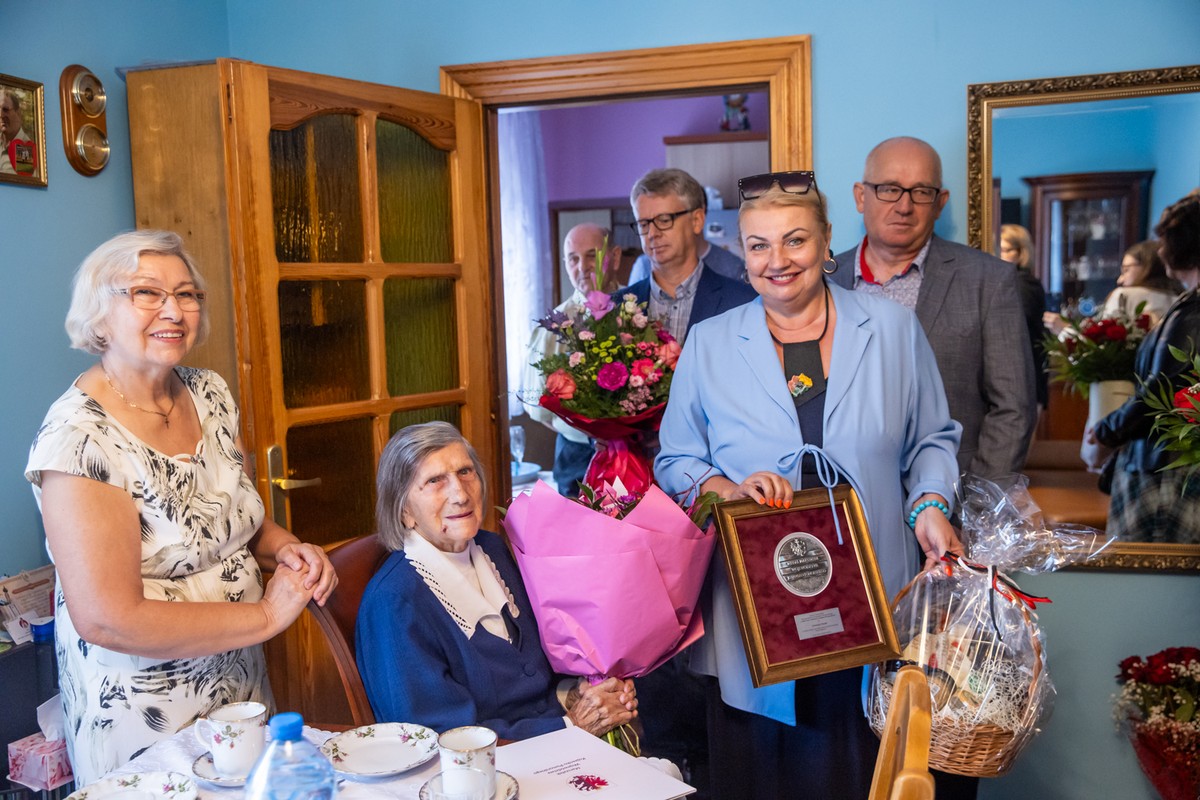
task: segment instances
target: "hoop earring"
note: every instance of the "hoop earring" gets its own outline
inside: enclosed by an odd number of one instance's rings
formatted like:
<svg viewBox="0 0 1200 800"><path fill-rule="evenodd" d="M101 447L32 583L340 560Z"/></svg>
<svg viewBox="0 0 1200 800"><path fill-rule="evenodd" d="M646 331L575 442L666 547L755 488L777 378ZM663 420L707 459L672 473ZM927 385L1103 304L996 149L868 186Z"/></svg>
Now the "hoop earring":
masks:
<svg viewBox="0 0 1200 800"><path fill-rule="evenodd" d="M822 272L827 275L832 275L837 271L839 266L835 260L831 258L825 264L832 264L832 269L828 268L824 264L822 267Z"/></svg>

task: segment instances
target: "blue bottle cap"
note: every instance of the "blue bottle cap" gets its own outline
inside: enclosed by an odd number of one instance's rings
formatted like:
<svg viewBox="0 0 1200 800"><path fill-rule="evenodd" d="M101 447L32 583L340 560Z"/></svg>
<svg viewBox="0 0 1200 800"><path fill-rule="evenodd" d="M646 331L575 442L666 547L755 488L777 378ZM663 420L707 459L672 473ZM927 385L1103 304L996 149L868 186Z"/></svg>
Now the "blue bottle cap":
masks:
<svg viewBox="0 0 1200 800"><path fill-rule="evenodd" d="M294 712L284 712L276 715L270 720L269 724L272 740L277 741L296 741L302 739L303 720L301 714Z"/></svg>
<svg viewBox="0 0 1200 800"><path fill-rule="evenodd" d="M53 643L55 638L54 633L54 617L45 617L31 622L30 626L32 635L33 642L38 643Z"/></svg>

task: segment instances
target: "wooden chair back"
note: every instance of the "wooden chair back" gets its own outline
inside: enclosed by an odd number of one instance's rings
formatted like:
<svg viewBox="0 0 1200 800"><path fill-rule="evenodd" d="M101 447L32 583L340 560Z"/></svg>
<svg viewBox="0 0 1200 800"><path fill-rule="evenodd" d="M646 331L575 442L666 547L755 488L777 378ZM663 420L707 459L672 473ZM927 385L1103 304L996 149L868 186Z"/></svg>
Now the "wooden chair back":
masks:
<svg viewBox="0 0 1200 800"><path fill-rule="evenodd" d="M358 611L366 586L390 553L374 534L342 542L329 551L328 556L338 575L339 583L323 608L312 602L307 605L323 633L335 660L355 726L371 725L375 721L356 662L355 628Z"/></svg>
<svg viewBox="0 0 1200 800"><path fill-rule="evenodd" d="M924 673L918 666L904 666L896 675L891 702L887 715L868 800L933 800L935 791L934 782L928 766L930 741L931 708L929 684Z"/></svg>

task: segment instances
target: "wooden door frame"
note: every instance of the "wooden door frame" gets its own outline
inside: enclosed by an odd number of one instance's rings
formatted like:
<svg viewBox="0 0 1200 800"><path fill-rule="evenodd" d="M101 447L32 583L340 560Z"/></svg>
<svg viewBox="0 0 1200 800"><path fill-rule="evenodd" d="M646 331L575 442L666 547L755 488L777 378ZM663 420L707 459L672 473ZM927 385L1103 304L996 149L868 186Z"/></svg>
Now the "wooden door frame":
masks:
<svg viewBox="0 0 1200 800"><path fill-rule="evenodd" d="M811 36L797 36L443 66L440 70L441 94L473 101L483 106L488 160L488 203L491 232L495 353L493 385L500 386L506 373L500 221L498 210L499 186L496 120L498 108L552 103L557 101L631 99L659 94L712 91L729 92L768 87L770 164L773 171L812 169ZM506 413L500 406L504 399L497 395L497 421ZM504 488L510 485L506 470L498 473ZM508 437L505 425L496 424L501 439ZM506 440L495 443L500 453L507 451Z"/></svg>

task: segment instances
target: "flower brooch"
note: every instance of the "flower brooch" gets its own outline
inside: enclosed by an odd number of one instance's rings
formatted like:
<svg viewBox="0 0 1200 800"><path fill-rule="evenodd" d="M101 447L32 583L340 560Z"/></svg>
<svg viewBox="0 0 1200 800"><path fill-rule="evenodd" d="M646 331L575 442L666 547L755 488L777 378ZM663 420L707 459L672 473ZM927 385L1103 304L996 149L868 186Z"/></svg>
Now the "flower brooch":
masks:
<svg viewBox="0 0 1200 800"><path fill-rule="evenodd" d="M792 376L789 380L787 385L790 393L793 398L798 397L813 387L813 380L804 373Z"/></svg>

